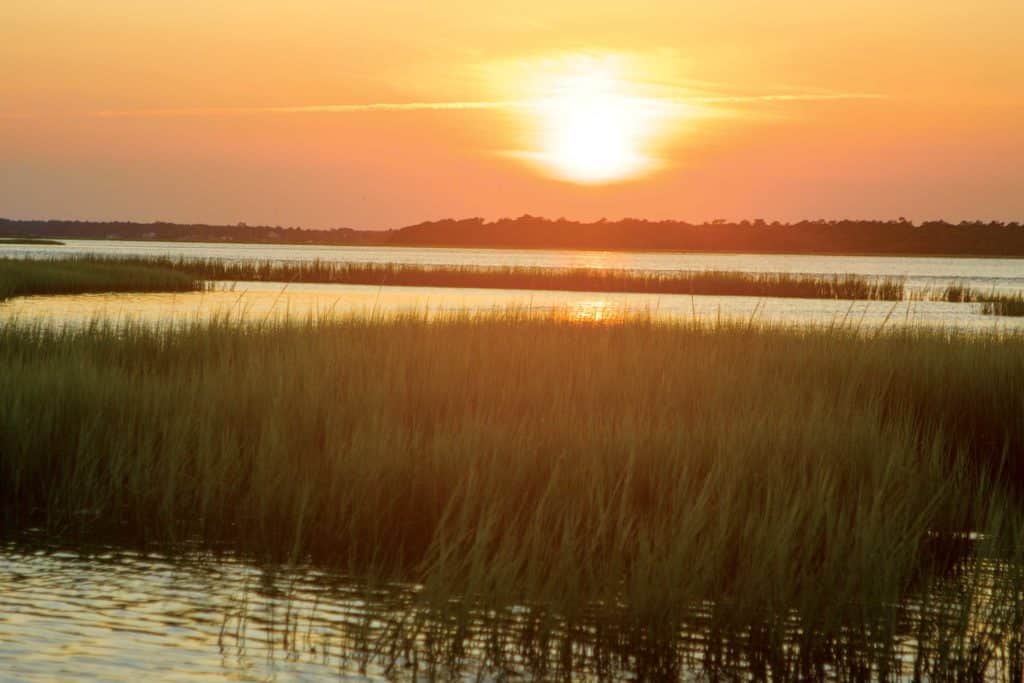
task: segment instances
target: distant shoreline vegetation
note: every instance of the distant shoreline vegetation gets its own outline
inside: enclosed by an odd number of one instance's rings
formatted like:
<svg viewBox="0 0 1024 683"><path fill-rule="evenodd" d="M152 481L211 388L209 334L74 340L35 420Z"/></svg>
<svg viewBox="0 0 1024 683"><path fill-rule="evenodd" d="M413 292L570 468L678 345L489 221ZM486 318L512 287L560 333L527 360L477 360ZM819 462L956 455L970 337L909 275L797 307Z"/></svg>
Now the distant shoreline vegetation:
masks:
<svg viewBox="0 0 1024 683"><path fill-rule="evenodd" d="M225 225L44 220L0 220L0 235L64 238L302 244L317 245L556 249L730 253L848 254L1013 257L1024 257L1024 224L1017 222L961 222L956 224L939 221L915 223L901 219L888 221L820 220L789 223L755 221L716 221L694 224L681 221L653 221L633 219L614 221L578 222L528 216L487 222L479 218L439 220L390 230L358 230L347 228L321 230L276 226Z"/></svg>

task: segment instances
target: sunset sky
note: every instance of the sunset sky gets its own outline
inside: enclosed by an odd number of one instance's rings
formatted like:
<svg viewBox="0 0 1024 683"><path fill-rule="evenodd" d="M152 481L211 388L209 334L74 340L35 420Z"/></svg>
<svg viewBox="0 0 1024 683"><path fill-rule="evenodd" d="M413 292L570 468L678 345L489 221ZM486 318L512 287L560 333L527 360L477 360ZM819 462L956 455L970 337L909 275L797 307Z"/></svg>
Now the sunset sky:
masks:
<svg viewBox="0 0 1024 683"><path fill-rule="evenodd" d="M528 0L500 5L475 1L327 1L5 0L0 15L0 217L235 223L381 228L446 217L539 215L583 219L631 217L690 219L803 218L1024 219L1024 6L1020 0L693 2L672 1Z"/></svg>

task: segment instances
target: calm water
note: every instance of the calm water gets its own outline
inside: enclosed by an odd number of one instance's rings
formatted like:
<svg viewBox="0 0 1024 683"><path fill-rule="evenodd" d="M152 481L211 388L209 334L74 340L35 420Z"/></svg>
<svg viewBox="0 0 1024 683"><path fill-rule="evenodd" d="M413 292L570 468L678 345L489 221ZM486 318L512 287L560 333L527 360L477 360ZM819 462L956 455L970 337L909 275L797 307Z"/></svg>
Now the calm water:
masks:
<svg viewBox="0 0 1024 683"><path fill-rule="evenodd" d="M433 314L455 311L488 311L510 307L560 311L574 318L598 320L628 313L646 313L662 318L717 316L801 323L875 325L924 324L983 330L1024 328L1024 318L996 318L980 314L980 305L937 302L858 302L777 298L626 294L480 289L385 287L311 284L229 283L212 292L183 294L125 294L22 298L0 303L0 320L16 319L50 324L79 323L100 317L151 322L186 321L224 315L250 321L284 316L303 317L313 314L395 313L413 310ZM909 288L935 288L957 282L986 291L1024 292L1024 259L965 259L898 257L701 254L646 252L349 247L70 240L63 246L3 245L0 254L36 258L52 258L70 255L155 256L221 259L231 261L266 260L285 262L320 260L339 262L498 266L590 267L654 271L723 269L756 272L791 272L821 274L854 273L867 276L905 278Z"/></svg>
<svg viewBox="0 0 1024 683"><path fill-rule="evenodd" d="M251 322L326 315L387 314L418 312L432 316L464 311L475 312L501 311L509 307L556 313L578 320L606 320L631 314L647 314L662 320L698 318L708 320L722 318L820 325L841 324L866 327L902 325L930 325L982 331L1024 330L1024 318L982 315L979 304L958 304L943 302L877 302L779 298L630 294L446 288L382 287L351 285L249 283L231 283L216 291L185 293L96 294L61 296L21 297L0 303L0 325L5 320L58 326L83 324L98 319L152 323L180 323L222 317Z"/></svg>
<svg viewBox="0 0 1024 683"><path fill-rule="evenodd" d="M660 318L725 317L827 325L839 322L867 326L909 324L937 325L987 331L1024 328L1024 318L998 318L980 314L980 304L955 304L943 302L857 302L784 298L622 294L485 289L389 287L346 285L251 283L221 283L213 292L164 294L118 294L20 298L0 303L0 320L21 320L48 324L81 323L99 318L150 322L187 321L225 315L241 320L258 321L273 317L302 317L319 314L391 313L417 311L435 315L453 311L489 311L511 307L562 312L572 318L601 320L623 314L644 313ZM983 290L1024 291L1024 259L968 259L599 252L573 251L279 246L71 240L64 246L8 245L0 248L0 254L44 258L73 254L94 254L290 261L319 259L337 261L472 265L531 265L561 267L595 266L652 271L722 269L819 273L853 273L881 277L905 277L914 287L938 287L958 281Z"/></svg>
<svg viewBox="0 0 1024 683"><path fill-rule="evenodd" d="M252 565L228 556L147 554L112 548L71 551L25 544L0 544L0 681L102 680L114 681L506 680L511 677L575 680L665 678L652 672L669 666L672 680L747 679L755 675L757 663L771 662L774 676L800 678L799 667L810 665L821 676L858 679L858 667L876 668L882 661L894 680L912 680L915 666L928 670L972 671L959 657L975 657L983 664L970 680L1014 680L1006 644L1019 648L1019 640L1007 640L1006 621L987 621L1004 597L994 582L999 565L988 562L929 593L931 601L897 608L893 628L865 638L866 632L810 635L796 625L779 627L778 639L753 637L746 629L729 635L710 628L709 613L695 607L676 638L637 645L635 626L617 625L614 609L595 612L594 621L568 630L547 612L535 613L524 607L493 611L439 613L417 600L418 588L404 585L368 587L318 569Z"/></svg>
<svg viewBox="0 0 1024 683"><path fill-rule="evenodd" d="M0 255L17 255L40 257L81 254L120 256L165 256L191 258L211 258L232 261L266 260L282 262L320 260L332 262L391 263L438 265L577 267L615 268L641 271L724 270L821 274L851 273L868 276L906 278L908 286L939 286L953 282L961 282L985 290L1024 291L1024 259L787 255L721 254L547 250L422 248L404 247L332 247L316 246L77 240L67 240L64 246L0 245Z"/></svg>
<svg viewBox="0 0 1024 683"><path fill-rule="evenodd" d="M42 550L35 551L0 547L0 681L93 680L97 681L322 680L325 676L345 680L346 669L354 675L360 669L340 659L343 643L338 641L332 658L330 636L342 637L345 623L366 621L363 603L326 575L310 570L283 575L227 559L198 561L105 550L86 555L66 551ZM301 622L303 642L291 643L290 628ZM365 678L381 678L382 671L368 666Z"/></svg>

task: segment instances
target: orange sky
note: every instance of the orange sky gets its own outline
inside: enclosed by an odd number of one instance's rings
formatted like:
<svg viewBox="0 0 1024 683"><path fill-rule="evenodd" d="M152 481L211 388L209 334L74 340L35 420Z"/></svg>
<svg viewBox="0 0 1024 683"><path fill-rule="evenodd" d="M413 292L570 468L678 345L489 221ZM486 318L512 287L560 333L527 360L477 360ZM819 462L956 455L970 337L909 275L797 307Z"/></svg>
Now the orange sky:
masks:
<svg viewBox="0 0 1024 683"><path fill-rule="evenodd" d="M1024 4L1018 0L695 2L522 1L501 6L478 2L248 1L5 0L0 21L0 217L268 223L314 227L390 227L440 217L539 215L585 219L626 216L680 219L866 217L1024 220L1024 40Z"/></svg>

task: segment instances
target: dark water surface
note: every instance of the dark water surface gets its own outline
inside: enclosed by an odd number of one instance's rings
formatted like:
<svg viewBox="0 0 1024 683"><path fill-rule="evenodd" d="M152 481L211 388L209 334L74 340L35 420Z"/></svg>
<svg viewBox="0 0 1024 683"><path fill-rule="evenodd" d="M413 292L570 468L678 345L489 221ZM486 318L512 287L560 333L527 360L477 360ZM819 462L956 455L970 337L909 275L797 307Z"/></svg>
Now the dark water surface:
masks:
<svg viewBox="0 0 1024 683"><path fill-rule="evenodd" d="M367 586L319 569L253 565L231 557L188 553L172 556L106 548L76 551L9 543L0 548L0 681L92 680L119 681L492 680L512 678L574 680L700 680L771 679L1020 680L1020 609L1018 573L1009 584L999 562L980 562L932 586L928 595L893 607L890 620L820 636L802 631L798 619L725 631L709 606L696 606L679 633L667 638L645 631L644 626L618 620L615 606L603 606L570 624L541 609L513 608L497 611L429 608L418 599L419 589L411 585Z"/></svg>

